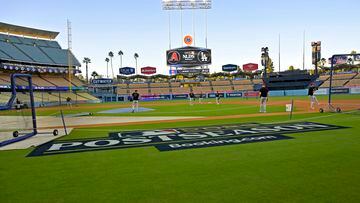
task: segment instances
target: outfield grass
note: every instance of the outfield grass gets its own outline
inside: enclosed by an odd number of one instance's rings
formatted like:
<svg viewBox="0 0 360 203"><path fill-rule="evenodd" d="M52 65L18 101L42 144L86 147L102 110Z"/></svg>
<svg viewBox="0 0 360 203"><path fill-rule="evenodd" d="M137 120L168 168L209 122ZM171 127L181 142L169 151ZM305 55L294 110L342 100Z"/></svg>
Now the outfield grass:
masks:
<svg viewBox="0 0 360 203"><path fill-rule="evenodd" d="M358 156L360 149L359 125L360 115L354 113L338 114L328 113L322 114L315 113L311 114L295 114L293 120L309 121L350 127L338 130L288 134L296 139L279 141L185 150L168 152L160 152L153 147L124 149L35 157L25 157L33 150L0 151L0 202L206 202L347 202L360 202L360 172L360 160ZM259 117L187 122L167 123L75 129L70 135L61 139L76 139L108 136L108 132L123 130L154 129L193 126L218 125L237 123L256 122L260 123L289 122L288 116ZM198 114L203 116L232 115L247 111L246 109L230 109L237 107L230 104L218 106L214 105L193 106L201 110L224 108L220 111L204 111ZM177 115L188 115L192 107L185 104L182 109L189 108L175 113ZM179 107L162 107L159 111L165 114ZM285 111L275 107L269 111ZM259 110L255 107L249 107L248 111Z"/></svg>

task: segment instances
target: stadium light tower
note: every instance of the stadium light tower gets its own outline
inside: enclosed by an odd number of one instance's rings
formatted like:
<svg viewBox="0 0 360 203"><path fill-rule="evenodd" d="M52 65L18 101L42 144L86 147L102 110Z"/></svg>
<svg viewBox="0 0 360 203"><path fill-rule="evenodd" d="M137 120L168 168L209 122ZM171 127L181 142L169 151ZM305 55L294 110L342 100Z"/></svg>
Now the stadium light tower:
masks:
<svg viewBox="0 0 360 203"><path fill-rule="evenodd" d="M261 55L261 60L262 64L264 67L264 77L268 76L267 75L267 68L269 60L269 56L268 51L269 53L269 48L267 47L262 47L261 50L262 54Z"/></svg>

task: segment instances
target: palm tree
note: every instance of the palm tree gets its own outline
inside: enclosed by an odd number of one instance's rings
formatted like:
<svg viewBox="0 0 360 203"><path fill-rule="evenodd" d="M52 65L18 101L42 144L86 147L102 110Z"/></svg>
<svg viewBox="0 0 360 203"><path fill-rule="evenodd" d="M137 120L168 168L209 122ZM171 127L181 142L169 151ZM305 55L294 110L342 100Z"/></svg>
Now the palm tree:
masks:
<svg viewBox="0 0 360 203"><path fill-rule="evenodd" d="M135 69L136 67L135 71L136 69L136 76L137 74L137 68L138 70L137 63L137 58L140 56L136 53L135 52L134 56L136 64Z"/></svg>
<svg viewBox="0 0 360 203"><path fill-rule="evenodd" d="M87 57L84 57L83 62L84 63L86 64L86 79L87 85L89 83L88 72L88 64L91 63L91 59Z"/></svg>
<svg viewBox="0 0 360 203"><path fill-rule="evenodd" d="M93 78L94 79L99 76L97 72L95 71L93 71L91 75Z"/></svg>
<svg viewBox="0 0 360 203"><path fill-rule="evenodd" d="M108 65L110 60L108 59L110 58L106 58L105 60L107 64L107 78L109 78L108 69Z"/></svg>
<svg viewBox="0 0 360 203"><path fill-rule="evenodd" d="M109 58L110 56L110 61L112 72L112 78L114 78L114 73L112 59L114 56L114 54L111 50L108 54Z"/></svg>
<svg viewBox="0 0 360 203"><path fill-rule="evenodd" d="M118 54L120 57L120 68L124 67L122 65L122 56L125 54L120 50L118 53Z"/></svg>

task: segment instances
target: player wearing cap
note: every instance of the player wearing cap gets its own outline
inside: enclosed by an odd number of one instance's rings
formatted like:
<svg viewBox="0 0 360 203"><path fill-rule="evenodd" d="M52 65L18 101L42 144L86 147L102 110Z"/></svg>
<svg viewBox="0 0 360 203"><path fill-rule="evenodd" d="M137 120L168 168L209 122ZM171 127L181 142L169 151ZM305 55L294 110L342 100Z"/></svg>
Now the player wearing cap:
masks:
<svg viewBox="0 0 360 203"><path fill-rule="evenodd" d="M268 93L269 91L265 84L263 84L259 91L260 99L260 112L262 113L266 113L266 107L268 99Z"/></svg>
<svg viewBox="0 0 360 203"><path fill-rule="evenodd" d="M216 100L216 104L219 105L220 103L220 93L217 91L215 95Z"/></svg>
<svg viewBox="0 0 360 203"><path fill-rule="evenodd" d="M316 88L314 84L311 84L308 90L308 95L310 98L310 108L313 109L314 109L314 104L317 103L315 104L319 105L319 103L315 95L314 94L317 90L317 86Z"/></svg>
<svg viewBox="0 0 360 203"><path fill-rule="evenodd" d="M134 113L136 109L137 113L138 112L139 100L140 95L139 94L136 89L132 94L132 113Z"/></svg>
<svg viewBox="0 0 360 203"><path fill-rule="evenodd" d="M189 99L191 107L193 104L194 99L195 101L195 94L191 91L189 94Z"/></svg>

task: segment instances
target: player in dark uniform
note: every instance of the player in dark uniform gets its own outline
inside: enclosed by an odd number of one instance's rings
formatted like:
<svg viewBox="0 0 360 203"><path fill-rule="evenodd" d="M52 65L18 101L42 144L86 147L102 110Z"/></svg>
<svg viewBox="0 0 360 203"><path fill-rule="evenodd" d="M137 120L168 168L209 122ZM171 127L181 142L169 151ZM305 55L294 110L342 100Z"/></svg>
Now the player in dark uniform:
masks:
<svg viewBox="0 0 360 203"><path fill-rule="evenodd" d="M132 93L132 101L133 99L132 104L132 113L136 112L135 111L135 108L138 113L139 100L140 96L138 92L137 91L136 89L134 93Z"/></svg>
<svg viewBox="0 0 360 203"><path fill-rule="evenodd" d="M195 95L192 91L189 93L189 97L190 105L193 105L193 101L195 100Z"/></svg>
<svg viewBox="0 0 360 203"><path fill-rule="evenodd" d="M308 95L310 98L310 108L313 109L314 109L314 104L315 102L318 106L319 104L319 103L315 95L313 94L316 92L317 88L314 84L311 84L308 90Z"/></svg>
<svg viewBox="0 0 360 203"><path fill-rule="evenodd" d="M266 105L268 98L268 93L269 91L265 84L263 84L259 91L260 99L260 112L262 113L266 113Z"/></svg>
<svg viewBox="0 0 360 203"><path fill-rule="evenodd" d="M66 103L68 107L72 108L72 104L71 100L73 100L69 97L66 98Z"/></svg>
<svg viewBox="0 0 360 203"><path fill-rule="evenodd" d="M217 91L215 95L216 100L216 104L219 105L220 103L220 93Z"/></svg>

